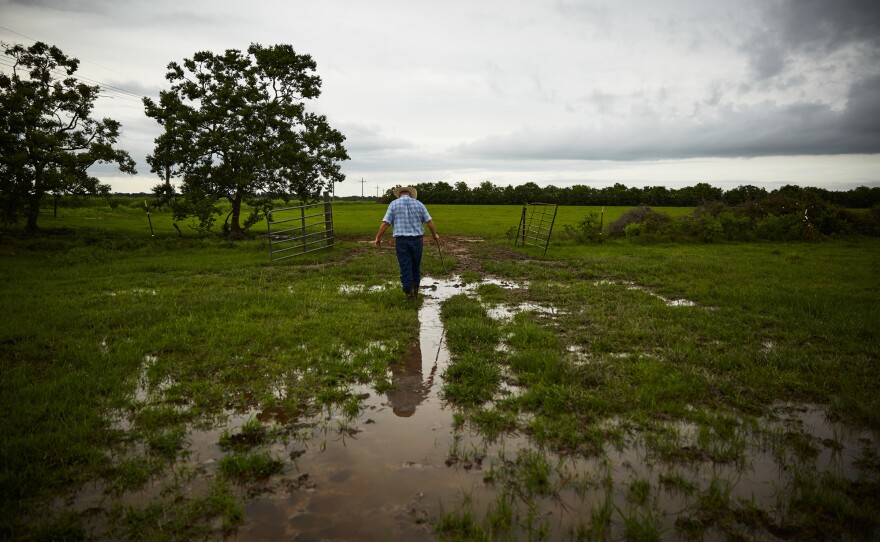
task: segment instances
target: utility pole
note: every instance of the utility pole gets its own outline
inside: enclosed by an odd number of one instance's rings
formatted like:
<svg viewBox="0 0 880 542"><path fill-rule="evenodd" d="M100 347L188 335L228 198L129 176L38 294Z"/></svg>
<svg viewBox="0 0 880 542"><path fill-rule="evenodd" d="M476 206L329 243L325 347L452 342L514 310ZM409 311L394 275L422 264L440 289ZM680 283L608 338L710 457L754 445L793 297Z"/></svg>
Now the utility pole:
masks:
<svg viewBox="0 0 880 542"><path fill-rule="evenodd" d="M364 197L364 186L365 180L364 182L363 176L361 181L360 181L362 185L362 197Z"/></svg>
<svg viewBox="0 0 880 542"><path fill-rule="evenodd" d="M376 186L377 191L376 193L376 197L379 198L379 185Z"/></svg>

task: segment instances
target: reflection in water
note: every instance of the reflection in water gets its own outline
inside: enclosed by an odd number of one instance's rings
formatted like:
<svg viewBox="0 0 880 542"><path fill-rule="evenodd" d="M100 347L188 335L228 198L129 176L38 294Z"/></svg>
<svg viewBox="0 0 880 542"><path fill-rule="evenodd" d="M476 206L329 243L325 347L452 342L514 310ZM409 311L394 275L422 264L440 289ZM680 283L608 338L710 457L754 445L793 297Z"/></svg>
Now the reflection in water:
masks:
<svg viewBox="0 0 880 542"><path fill-rule="evenodd" d="M386 392L388 403L392 408L394 414L399 417L409 417L413 415L417 406L423 402L428 396L431 386L430 382L423 381L422 366L422 353L419 341L415 342L409 348L400 364L395 364L391 366L394 388Z"/></svg>
<svg viewBox="0 0 880 542"><path fill-rule="evenodd" d="M436 396L435 377L449 363L449 352L443 346L443 326L440 320L440 308L442 301L455 294L461 292L461 285L455 281L449 282L434 281L428 277L423 277L423 294L418 316L420 324L419 339L409 347L400 363L391 365L394 388L386 393L389 405L397 417L411 417L415 412L417 407L430 397Z"/></svg>

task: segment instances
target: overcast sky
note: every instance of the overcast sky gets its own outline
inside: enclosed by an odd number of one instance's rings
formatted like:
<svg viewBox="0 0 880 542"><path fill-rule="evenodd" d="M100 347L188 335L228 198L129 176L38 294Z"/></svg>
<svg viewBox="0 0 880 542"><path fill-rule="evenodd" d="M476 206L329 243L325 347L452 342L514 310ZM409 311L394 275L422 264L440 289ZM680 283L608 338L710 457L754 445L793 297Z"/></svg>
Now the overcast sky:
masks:
<svg viewBox="0 0 880 542"><path fill-rule="evenodd" d="M348 179L336 188L337 195L374 195L396 184L463 181L474 187L485 179L501 186L524 183L605 186L610 184L684 186L704 181L726 189L749 183L771 189L787 183L838 189L880 185L880 2L873 0L655 0L651 1L495 0L252 1L0 0L0 40L6 43L48 42L81 61L78 74L109 89L108 96L99 100L97 113L123 123L122 145L138 163L139 176L127 177L106 167L91 171L118 191L147 191L159 181L144 160L160 130L134 95L155 97L167 87L166 66L203 50L246 49L250 43L287 44L315 58L323 84L321 97L310 104L344 134L351 159L342 165Z"/></svg>

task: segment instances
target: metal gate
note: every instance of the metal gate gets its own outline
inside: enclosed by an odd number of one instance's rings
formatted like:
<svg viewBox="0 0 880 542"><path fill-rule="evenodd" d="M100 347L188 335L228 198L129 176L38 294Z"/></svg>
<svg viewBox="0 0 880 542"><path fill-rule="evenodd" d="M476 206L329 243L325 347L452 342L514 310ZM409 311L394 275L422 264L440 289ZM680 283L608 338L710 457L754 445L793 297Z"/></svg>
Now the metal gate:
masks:
<svg viewBox="0 0 880 542"><path fill-rule="evenodd" d="M323 196L323 202L287 208L273 209L267 213L267 221L269 245L269 261L276 261L303 254L332 247L334 243L334 235L332 211L332 204L329 198L329 194L325 192Z"/></svg>
<svg viewBox="0 0 880 542"><path fill-rule="evenodd" d="M538 247L543 249L542 258L546 253L557 211L557 205L545 203L528 203L523 205L520 223L516 240L515 246L519 244Z"/></svg>

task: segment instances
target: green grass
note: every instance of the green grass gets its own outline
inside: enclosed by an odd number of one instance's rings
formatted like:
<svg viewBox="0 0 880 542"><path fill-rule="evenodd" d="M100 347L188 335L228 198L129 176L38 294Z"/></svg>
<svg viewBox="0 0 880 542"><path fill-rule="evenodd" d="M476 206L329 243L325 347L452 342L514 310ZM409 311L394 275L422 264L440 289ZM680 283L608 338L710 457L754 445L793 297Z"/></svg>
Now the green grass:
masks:
<svg viewBox="0 0 880 542"><path fill-rule="evenodd" d="M880 384L878 349L880 245L874 239L818 244L635 245L624 243L584 246L561 244L546 262L513 262L488 251L482 262L485 274L529 282L528 293L485 285L477 289L483 304L515 304L525 300L555 305L558 314L523 313L509 321L489 324L498 327L496 345L505 344L495 358L523 391L512 397L498 396L484 403L459 400L468 420L491 439L501 431L528 434L533 443L562 453L593 457L627 440L607 419L620 419L648 454L671 466L706 463L746 470L756 454L778 454L812 465L822 447L796 433L786 433L783 442L772 443L774 433L760 422L775 405L786 402L827 405L832 415L855 427L880 427L880 405L872 391ZM737 537L745 517L754 532L785 530L763 508L738 504L723 478L710 478L709 484L680 474L656 482L675 491L697 511L670 526L649 506L651 480L614 491L620 501L615 518L628 539L657 540L672 527L681 534L701 536L709 529ZM880 512L879 504L862 490L867 486L877 490L880 471L868 466L859 482L828 481L821 489L809 478L792 480L788 519L804 537L872 537L879 529L877 521L867 524L858 509ZM476 329L474 319L481 316L479 303L450 299L444 307L447 329ZM473 348L489 351L488 337L467 339L461 347L450 341L454 364L465 361ZM521 477L492 475L500 491L520 491ZM445 384L456 389L478 382L455 374ZM605 528L583 525L579 531L586 539ZM799 506L813 511L816 521L793 511ZM666 301L685 299L692 306L669 306ZM526 477L529 466L507 463ZM527 507L539 506L544 497L531 496ZM692 427L687 433L669 432L669 427ZM822 529L822 520L835 527Z"/></svg>
<svg viewBox="0 0 880 542"><path fill-rule="evenodd" d="M473 430L478 438L456 440L449 457L485 468L487 504L463 503L431 518L437 537L456 540L554 538L566 532L576 539L631 538L718 535L734 539L771 533L804 539L869 539L880 533L880 465L875 444L859 450L857 477L821 471L815 463L832 444L771 423L779 404L821 405L844 427L880 431L880 336L880 241L861 239L789 244L636 245L621 240L586 246L554 239L544 259L539 251L515 249L503 234L518 223L519 207L429 206L442 235L481 236L461 281L478 284L475 294L451 297L441 309L451 356L442 389L458 431ZM41 216L40 226L57 230L32 237L11 228L0 234L0 299L9 314L0 330L0 511L0 539L73 539L90 537L87 520L50 501L71 494L88 482L98 482L109 496L161 487L138 505L119 504L107 515L106 538L209 538L232 532L243 520L243 506L254 486L272 487L288 466L273 449L301 437L298 422L331 411L342 414L330 430L349 437L363 404L353 387L366 384L381 393L390 386L389 371L418 334L417 313L398 290L368 291L397 281L393 252L369 246L385 207L377 204L339 204L334 210L339 238L333 249L270 264L263 239L233 243L183 227L179 238L166 212L151 215L156 236L151 240L144 211L132 208L59 209L59 217ZM219 477L173 466L187 455L189 431L253 411L256 406L279 414L280 422L238 421L217 434ZM759 453L773 460L786 477L775 507L742 499L722 474L699 475L700 468L738 473ZM638 450L640 461L628 482L604 476L611 457L620 450ZM504 321L490 318L487 308L527 302L556 308L554 315L529 310ZM558 501L577 503L570 525L556 526L543 515ZM681 500L684 510L678 518L663 518L655 507L667 497ZM560 208L557 225L576 223L590 208ZM528 283L528 288L506 289L480 281L489 276ZM442 273L440 258L426 252L425 273ZM503 441L513 434L529 446L504 453ZM694 306L669 306L666 301L685 299ZM620 210L608 208L606 223Z"/></svg>
<svg viewBox="0 0 880 542"><path fill-rule="evenodd" d="M0 332L3 418L0 476L3 538L20 531L19 519L49 497L77 487L85 481L110 476L113 488L136 489L168 465L155 459L138 459L139 454L173 459L185 444L184 427L228 409L247 409L255 401L288 413L293 420L336 405L357 412L357 399L345 390L355 382L383 384L389 361L396 360L417 329L416 315L401 296L338 292L342 284L377 284L396 279L396 270L385 253L370 250L346 263L361 247L343 244L325 255L310 255L282 265L269 265L264 244L258 241L233 244L209 238L180 241L171 237L153 243L112 230L28 238L4 235L0 244L0 299L16 311ZM129 419L132 429L122 432L111 428L111 419ZM119 460L117 449L136 456ZM279 397L271 390L279 386L286 392ZM374 314L382 313L388 318L376 321ZM146 394L146 403L135 396Z"/></svg>
<svg viewBox="0 0 880 542"><path fill-rule="evenodd" d="M86 230L97 236L107 231L130 238L150 238L150 221L156 238L178 237L170 211L164 208L151 211L149 219L140 199L132 199L130 204L111 208L96 201L94 206L75 208L59 208L57 217L52 216L51 211L41 214L38 225L42 228L71 228L80 231ZM507 231L518 226L523 208L517 205L435 205L425 201L442 237L447 234L494 238L503 238ZM333 205L334 231L338 236L374 236L387 208L387 204L337 201ZM559 206L553 229L559 235L566 225L574 226L589 212L602 213L602 207L575 206ZM195 229L196 221L187 219L177 224L184 238L198 238L202 235ZM604 207L604 221L606 225L620 217L629 207ZM689 214L691 208L655 208L655 210L674 216ZM267 226L264 220L253 225L250 231L258 235L266 235ZM226 211L220 215L215 225L218 231L228 211L229 205L221 205ZM285 206L278 201L277 208Z"/></svg>
<svg viewBox="0 0 880 542"><path fill-rule="evenodd" d="M228 478L241 482L264 480L274 474L280 473L283 469L283 462L270 456L265 451L245 454L236 453L224 456L220 463L219 468L221 473Z"/></svg>

